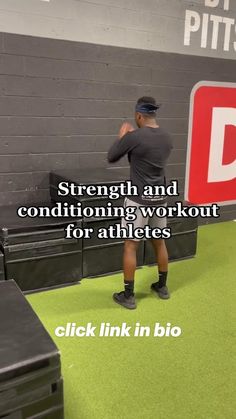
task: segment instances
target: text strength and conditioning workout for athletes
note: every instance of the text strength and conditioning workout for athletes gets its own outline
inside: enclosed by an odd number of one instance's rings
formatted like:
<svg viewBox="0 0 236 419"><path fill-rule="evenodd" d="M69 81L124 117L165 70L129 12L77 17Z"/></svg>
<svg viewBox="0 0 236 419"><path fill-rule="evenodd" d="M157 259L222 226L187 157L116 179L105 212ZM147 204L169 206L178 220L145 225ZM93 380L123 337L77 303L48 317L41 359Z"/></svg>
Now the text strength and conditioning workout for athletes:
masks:
<svg viewBox="0 0 236 419"><path fill-rule="evenodd" d="M127 223L126 228L117 223L106 228L102 227L96 232L99 239L114 238L128 239L133 238L138 239L167 239L171 237L171 229L167 227L162 229L149 227L148 223L142 228L134 228L132 222L137 219L137 210L147 220L155 216L162 218L178 218L215 217L219 217L218 211L219 207L215 204L208 206L190 206L178 201L172 206L166 206L166 200L167 196L179 197L178 188L178 182L173 180L169 186L152 186L148 185L144 186L142 196L150 201L153 199L153 206L143 205L129 205L115 206L114 201L122 197L133 196L137 196L139 192L137 187L128 181L115 185L76 185L72 183L64 182L60 182L58 190L58 195L63 196L69 195L83 197L105 197L113 201L100 206L86 206L81 202L73 204L58 202L52 207L44 206L19 207L17 212L19 217L27 217L34 218L39 217L78 218L82 219L99 218L122 218L132 223ZM91 238L91 234L95 232L93 228L81 228L74 224L70 224L65 227L66 238Z"/></svg>

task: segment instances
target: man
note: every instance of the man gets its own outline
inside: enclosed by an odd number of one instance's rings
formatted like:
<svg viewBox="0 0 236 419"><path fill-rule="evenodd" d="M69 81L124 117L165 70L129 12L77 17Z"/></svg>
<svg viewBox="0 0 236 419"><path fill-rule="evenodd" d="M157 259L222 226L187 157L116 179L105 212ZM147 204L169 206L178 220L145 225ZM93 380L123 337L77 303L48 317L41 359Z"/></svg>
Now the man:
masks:
<svg viewBox="0 0 236 419"><path fill-rule="evenodd" d="M123 124L120 130L119 137L112 146L108 153L108 161L112 163L117 161L127 154L130 165L130 179L133 185L138 187L139 196L132 196L132 200L126 197L124 204L126 206L136 206L136 212L137 218L134 222L134 228L142 228L148 224L153 228L165 228L167 223L166 218L159 218L156 216L150 219L144 218L140 212L139 207L143 206L166 205L166 197L161 196L151 197L143 196L143 190L144 186L149 185L154 186L165 185L165 167L172 148L172 142L169 135L160 128L156 120L156 112L159 107L153 97L142 97L137 102L135 110L135 119L138 129L134 130L131 124L127 123ZM136 254L139 242L137 239L125 240L123 260L124 282L124 291L114 294L113 298L115 302L129 309L135 309L136 305L134 291L134 279L136 268ZM168 270L168 255L164 239L152 240L156 256L159 277L158 281L151 285L151 289L158 294L161 299L169 299L169 292L166 285ZM122 218L122 227L126 227L127 221Z"/></svg>

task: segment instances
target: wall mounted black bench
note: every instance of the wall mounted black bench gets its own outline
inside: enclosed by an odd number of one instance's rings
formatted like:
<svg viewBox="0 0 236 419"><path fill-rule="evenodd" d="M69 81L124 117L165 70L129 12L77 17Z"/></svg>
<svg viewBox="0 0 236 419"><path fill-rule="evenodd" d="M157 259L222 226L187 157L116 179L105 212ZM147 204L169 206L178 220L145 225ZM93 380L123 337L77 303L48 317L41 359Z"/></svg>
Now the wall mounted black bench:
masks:
<svg viewBox="0 0 236 419"><path fill-rule="evenodd" d="M50 195L53 202L66 202L74 204L78 202L82 202L82 207L87 206L98 206L105 205L109 201L113 203L117 206L123 203L124 197L117 200L111 200L104 196L102 197L97 197L85 196L81 197L71 196L58 196L58 186L60 182L66 182L73 183L76 185L103 185L107 186L114 185L118 185L122 182L129 180L129 169L125 168L119 169L104 169L100 168L98 169L94 169L86 170L64 170L50 173L49 181L50 183Z"/></svg>
<svg viewBox="0 0 236 419"><path fill-rule="evenodd" d="M94 232L91 239L83 239L83 277L92 277L122 271L123 239L106 239L102 240L97 238L96 233L99 227L106 227L120 222L120 218L100 218L83 218L82 222L84 228L94 228ZM93 207L98 206L106 206L107 202L111 202L116 206L123 206L124 197L117 200L112 200L107 197L98 197L93 198L86 196L82 197L68 196L60 196L57 194L59 182L66 182L73 183L76 185L104 185L106 186L117 185L129 179L129 169L103 169L67 171L67 170L50 173L50 195L53 202L65 202L76 205L79 201L82 205L82 208L89 206ZM143 266L144 246L142 242L139 249L137 261L139 266Z"/></svg>
<svg viewBox="0 0 236 419"><path fill-rule="evenodd" d="M194 257L196 253L197 245L197 232L198 224L196 218L184 218L178 219L168 219L168 225L171 229L172 234L171 238L166 240L166 244L168 251L170 261L174 261ZM147 240L144 247L144 265L151 265L156 263L156 259L154 251L151 242Z"/></svg>
<svg viewBox="0 0 236 419"><path fill-rule="evenodd" d="M129 179L129 169L109 169L79 170L73 171L67 170L50 173L50 195L53 202L67 202L70 204L75 204L81 202L83 206L95 206L106 205L108 198L99 198L67 196L60 196L57 194L58 184L62 182L74 183L76 185L88 185L95 184L113 185ZM83 240L83 277L90 276L94 276L122 270L122 260L123 244L122 240L98 240L95 236L91 239ZM197 219L168 219L168 225L172 230L172 237L166 241L170 261L179 260L192 257L196 254L197 238ZM156 263L155 255L150 241L146 240L140 244L137 261L139 266L152 264ZM86 228L92 226L96 229L101 226L105 227L115 223L120 220L114 219L104 219L83 219L83 224ZM176 197L169 197L168 201L170 205L175 205ZM123 198L117 201L114 201L114 205L122 205Z"/></svg>
<svg viewBox="0 0 236 419"><path fill-rule="evenodd" d="M16 213L17 207L11 206L9 207L1 207L0 216L0 250L4 253L5 265L5 275L6 279L14 278L22 290L28 292L78 283L82 278L99 276L122 271L123 239L109 239L101 240L96 237L96 232L99 227L107 227L112 224L121 223L119 218L85 218L81 219L55 218L19 218ZM129 169L97 169L93 171L81 170L50 173L50 190L52 202L35 204L42 206L53 206L54 201L61 202L75 203L82 202L79 197L68 196L64 197L57 195L58 182L72 182L78 185L88 185L95 184L114 185L129 179ZM179 260L194 256L196 252L197 238L197 219L184 219L170 219L168 222L172 230L173 237L166 241L170 260ZM65 227L71 223L78 227L94 227L94 232L91 239L65 239ZM152 244L148 240L140 244L137 257L138 266L150 265L156 262ZM86 196L82 198L84 206L107 206L108 197L93 198ZM114 201L114 205L122 205L123 198ZM4 279L0 269L0 278ZM174 196L170 201L173 206Z"/></svg>
<svg viewBox="0 0 236 419"><path fill-rule="evenodd" d="M92 219L83 219L83 226L86 228L93 228L94 232L89 239L83 239L83 277L91 277L122 271L124 239L97 239L97 231L100 227L107 228L112 225L120 224L121 220L118 218L104 218L98 219L96 218ZM142 266L144 258L144 243L141 241L137 254L137 266Z"/></svg>
<svg viewBox="0 0 236 419"><path fill-rule="evenodd" d="M49 335L14 281L10 280L0 282L0 317L2 320L0 323L0 334L1 338L0 353L0 419L24 419L32 417L52 419L64 419L63 398L63 380L61 374L61 368L60 353Z"/></svg>
<svg viewBox="0 0 236 419"><path fill-rule="evenodd" d="M73 221L64 218L21 218L17 216L17 206L8 206L6 207L1 207L0 216L0 246L1 250L4 254L6 279L14 279L23 291L33 291L77 283L82 277L82 241L74 239L65 239L65 227ZM47 206L51 206L51 203L42 203L33 205ZM76 220L77 226L81 226L81 220Z"/></svg>

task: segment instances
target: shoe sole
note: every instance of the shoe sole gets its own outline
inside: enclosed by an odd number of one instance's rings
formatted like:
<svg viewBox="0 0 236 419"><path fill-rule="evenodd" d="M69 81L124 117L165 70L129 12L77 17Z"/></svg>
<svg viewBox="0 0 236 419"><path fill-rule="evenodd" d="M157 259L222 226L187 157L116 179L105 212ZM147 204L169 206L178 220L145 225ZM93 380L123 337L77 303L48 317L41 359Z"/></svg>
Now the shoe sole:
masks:
<svg viewBox="0 0 236 419"><path fill-rule="evenodd" d="M136 309L137 306L136 305L132 306L128 306L123 304L117 300L116 299L113 295L113 298L114 302L115 302L123 307L128 309L131 310Z"/></svg>
<svg viewBox="0 0 236 419"><path fill-rule="evenodd" d="M154 295L158 295L160 299L164 299L165 300L170 299L170 295L166 296L162 295L164 294L159 294L158 291L157 291L152 288L151 287L151 291L154 293L156 294Z"/></svg>

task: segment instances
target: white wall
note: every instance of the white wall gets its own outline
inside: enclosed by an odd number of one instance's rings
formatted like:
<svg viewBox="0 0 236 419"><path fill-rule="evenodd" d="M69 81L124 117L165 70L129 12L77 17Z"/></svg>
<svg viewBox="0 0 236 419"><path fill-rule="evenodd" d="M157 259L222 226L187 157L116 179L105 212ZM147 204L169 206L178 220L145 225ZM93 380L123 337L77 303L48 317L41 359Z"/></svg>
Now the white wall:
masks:
<svg viewBox="0 0 236 419"><path fill-rule="evenodd" d="M6 32L44 37L55 38L109 45L151 50L236 59L236 0L123 0L0 0L0 32ZM217 41L216 49L212 49L213 22L209 20L209 27L203 21L203 14L208 15L205 19L210 19L210 15L225 17L233 20L218 24L214 23L216 30L214 36ZM197 32L191 32L189 45L184 45L184 34L187 40L189 35L185 31L186 8L188 9L192 28L199 26ZM219 3L217 7L206 7L205 2L213 5ZM201 47L205 40L206 48ZM226 40L226 51L223 47Z"/></svg>

